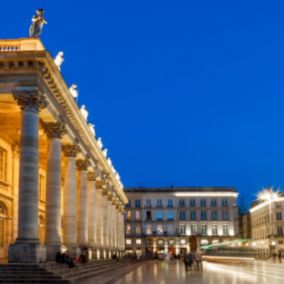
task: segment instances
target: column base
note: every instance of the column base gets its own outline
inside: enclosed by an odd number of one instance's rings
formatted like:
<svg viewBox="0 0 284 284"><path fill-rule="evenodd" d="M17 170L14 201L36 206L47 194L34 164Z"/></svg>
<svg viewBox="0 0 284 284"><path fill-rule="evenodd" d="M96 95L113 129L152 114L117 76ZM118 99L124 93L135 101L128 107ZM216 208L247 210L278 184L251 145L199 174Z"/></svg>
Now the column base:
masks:
<svg viewBox="0 0 284 284"><path fill-rule="evenodd" d="M11 263L34 263L45 262L46 260L46 250L45 246L39 243L32 243L18 242L16 241L15 243L10 245L9 247L8 254L8 262Z"/></svg>
<svg viewBox="0 0 284 284"><path fill-rule="evenodd" d="M61 244L48 244L44 245L46 246L46 260L51 261L55 261L55 259L57 252L62 251L62 247Z"/></svg>

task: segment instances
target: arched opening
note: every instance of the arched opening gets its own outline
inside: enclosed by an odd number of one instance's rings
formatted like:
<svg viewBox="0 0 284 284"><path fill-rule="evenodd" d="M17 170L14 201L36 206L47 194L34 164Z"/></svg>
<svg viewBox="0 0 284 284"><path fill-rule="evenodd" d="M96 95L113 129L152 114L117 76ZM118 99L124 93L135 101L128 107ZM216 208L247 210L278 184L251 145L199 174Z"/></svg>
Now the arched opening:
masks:
<svg viewBox="0 0 284 284"><path fill-rule="evenodd" d="M40 242L43 244L45 240L45 218L41 215L39 216L39 220L38 233Z"/></svg>
<svg viewBox="0 0 284 284"><path fill-rule="evenodd" d="M8 239L8 224L9 220L8 215L8 210L6 206L3 202L0 201L0 258L5 258L7 254L8 244L9 246Z"/></svg>

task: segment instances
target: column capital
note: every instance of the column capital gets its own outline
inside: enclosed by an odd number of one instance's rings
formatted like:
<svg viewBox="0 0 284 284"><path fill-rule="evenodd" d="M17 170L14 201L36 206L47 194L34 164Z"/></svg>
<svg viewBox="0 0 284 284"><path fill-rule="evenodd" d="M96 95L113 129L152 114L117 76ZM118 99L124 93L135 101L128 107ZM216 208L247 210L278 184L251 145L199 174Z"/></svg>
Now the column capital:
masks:
<svg viewBox="0 0 284 284"><path fill-rule="evenodd" d="M97 177L95 172L88 172L88 180L91 181L96 181Z"/></svg>
<svg viewBox="0 0 284 284"><path fill-rule="evenodd" d="M85 171L89 168L88 167L90 164L88 160L87 160L80 159L76 161L77 169L80 171Z"/></svg>
<svg viewBox="0 0 284 284"><path fill-rule="evenodd" d="M39 111L47 106L47 101L45 96L36 88L28 88L28 87L20 90L16 90L13 92L13 96L17 103L21 109L23 111L27 110L28 111L39 112Z"/></svg>
<svg viewBox="0 0 284 284"><path fill-rule="evenodd" d="M67 157L77 157L75 156L79 153L80 149L78 145L76 144L72 145L70 144L68 145L64 145L62 146L62 150L66 158Z"/></svg>
<svg viewBox="0 0 284 284"><path fill-rule="evenodd" d="M42 125L45 132L48 138L57 138L61 139L64 134L66 134L66 129L64 124L60 122L47 122L49 123L43 122Z"/></svg>

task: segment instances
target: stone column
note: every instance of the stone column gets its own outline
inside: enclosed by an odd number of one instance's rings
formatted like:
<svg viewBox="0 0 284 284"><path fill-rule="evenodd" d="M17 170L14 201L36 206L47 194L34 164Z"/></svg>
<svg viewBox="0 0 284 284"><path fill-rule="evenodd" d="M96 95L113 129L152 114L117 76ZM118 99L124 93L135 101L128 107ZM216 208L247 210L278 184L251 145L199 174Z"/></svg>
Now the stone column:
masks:
<svg viewBox="0 0 284 284"><path fill-rule="evenodd" d="M62 123L58 122L53 122L49 123L42 123L45 132L48 138L47 161L46 189L46 217L45 236L46 254L47 260L54 260L56 252L60 250L62 241L61 230L61 142L60 140L65 133L65 127Z"/></svg>
<svg viewBox="0 0 284 284"><path fill-rule="evenodd" d="M95 253L96 253L95 249L96 235L95 237L96 231L96 224L95 220L96 212L96 174L93 172L88 172L88 245L92 250L92 258L96 258Z"/></svg>
<svg viewBox="0 0 284 284"><path fill-rule="evenodd" d="M63 222L63 242L72 257L76 257L77 245L77 206L76 187L77 189L76 182L76 157L79 150L79 145L64 145L63 150L65 157L64 189Z"/></svg>
<svg viewBox="0 0 284 284"><path fill-rule="evenodd" d="M108 245L109 247L108 238L108 196L107 192L108 192L106 188L104 188L103 191L102 201L103 217L102 229L103 233L103 237L102 242L104 253L104 258L107 258L108 256Z"/></svg>
<svg viewBox="0 0 284 284"><path fill-rule="evenodd" d="M88 245L88 224L87 219L88 215L87 206L87 171L89 163L87 160L77 160L77 168L79 172L78 177L79 175L79 181L78 186L79 195L78 222L78 242L81 248L82 247L87 247Z"/></svg>
<svg viewBox="0 0 284 284"><path fill-rule="evenodd" d="M108 258L111 258L112 248L112 236L113 232L112 215L113 217L112 208L112 193L108 194L108 203L107 220L107 231L108 249Z"/></svg>
<svg viewBox="0 0 284 284"><path fill-rule="evenodd" d="M38 147L39 141L38 135L39 125L39 119L38 115L39 111L47 105L45 98L36 88L28 87L14 93L14 97L22 111L21 141L20 150L20 162L19 185L19 190L18 233L16 242L9 247L8 258L8 262L39 262L45 260L45 248L40 243L38 237L38 184L39 162L39 151Z"/></svg>
<svg viewBox="0 0 284 284"><path fill-rule="evenodd" d="M96 242L97 254L97 258L101 259L103 254L102 252L103 242L102 244L103 238L103 206L102 202L103 198L103 192L102 185L101 181L97 181L96 184L96 217L95 215L96 221Z"/></svg>

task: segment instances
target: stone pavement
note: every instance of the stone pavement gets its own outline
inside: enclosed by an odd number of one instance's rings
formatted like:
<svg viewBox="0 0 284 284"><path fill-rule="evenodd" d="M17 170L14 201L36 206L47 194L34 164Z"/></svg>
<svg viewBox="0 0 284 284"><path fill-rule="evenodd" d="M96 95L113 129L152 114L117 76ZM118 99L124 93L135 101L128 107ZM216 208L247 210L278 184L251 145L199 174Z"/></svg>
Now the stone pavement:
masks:
<svg viewBox="0 0 284 284"><path fill-rule="evenodd" d="M111 275L97 277L84 282L84 283L89 284L93 283L100 284L182 284L186 283L197 284L265 284L277 284L284 283L284 264L271 264L271 263L255 261L254 263L242 265L231 265L212 263L204 263L204 268L202 272L193 271L187 272L184 269L183 263L180 261L149 261L135 268L124 276L122 271L114 273Z"/></svg>

